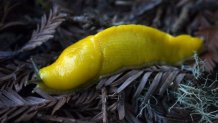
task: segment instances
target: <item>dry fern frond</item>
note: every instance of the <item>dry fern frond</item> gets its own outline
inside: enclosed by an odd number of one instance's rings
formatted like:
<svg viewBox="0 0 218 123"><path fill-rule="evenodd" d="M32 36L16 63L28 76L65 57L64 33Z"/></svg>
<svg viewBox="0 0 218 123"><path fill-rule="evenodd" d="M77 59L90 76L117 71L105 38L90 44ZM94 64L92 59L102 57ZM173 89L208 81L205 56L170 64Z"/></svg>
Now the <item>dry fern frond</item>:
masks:
<svg viewBox="0 0 218 123"><path fill-rule="evenodd" d="M0 107L0 120L1 122L5 122L14 121L14 122L27 121L31 119L38 111L40 109L42 109L50 106L48 100L42 98L32 97L28 97L24 98L22 97L16 92L12 90L2 90L0 93L1 99L0 97L1 102Z"/></svg>
<svg viewBox="0 0 218 123"><path fill-rule="evenodd" d="M12 63L4 66L0 66L0 90L11 89L12 89L18 92L19 91L26 85L28 80L31 75L32 70L30 68L28 63L21 62L17 61L15 61Z"/></svg>
<svg viewBox="0 0 218 123"><path fill-rule="evenodd" d="M63 119L66 118L66 119L64 121L72 120L84 122L86 121L93 122L96 120L92 119L95 116L101 111L101 101L99 97L99 93L93 88L90 88L79 92L75 92L70 94L58 96L51 96L44 92L40 90L35 90L37 94L38 94L43 97L43 98L51 101L52 102L57 102L57 103L50 108L48 109L51 110L51 113L45 112L41 112L41 116L36 118L44 121L52 121L48 119L46 118L48 117L57 117L59 118L55 118L53 121L56 120L56 122L59 122L58 119ZM67 115L69 119L68 118L67 120L66 115ZM101 116L103 115L98 115Z"/></svg>
<svg viewBox="0 0 218 123"><path fill-rule="evenodd" d="M14 51L0 51L0 60L5 60L8 58L14 57L15 56L24 51L28 51L33 49L41 45L50 39L54 37L54 33L56 32L56 28L59 27L62 22L65 21L66 17L66 14L62 12L58 6L53 6L53 9L51 9L48 17L45 16L47 15L43 15L41 19L41 23L38 25L37 24L37 29L34 31L33 32L31 38L21 49Z"/></svg>
<svg viewBox="0 0 218 123"><path fill-rule="evenodd" d="M32 37L31 38L28 42L28 43L23 46L18 52L26 51L27 50L31 50L38 46L39 46L43 43L54 37L55 29L65 20L66 14L60 12L60 9L56 6L55 5L51 11L50 9L50 13L48 17L48 18L44 15L41 20L41 24L37 26L37 29L32 33Z"/></svg>
<svg viewBox="0 0 218 123"><path fill-rule="evenodd" d="M132 84L133 85L137 86L133 98L137 98L142 92L145 87L149 85L150 86L148 90L146 98L150 97L156 90L157 94L162 95L171 84L174 84L175 86L181 82L185 77L186 76L190 76L191 74L191 72L184 71L175 67L167 66L155 66L141 70L133 70L122 73L117 74L113 76L106 78L103 79L98 83L97 88L100 88L104 86L110 86L114 88L115 89L114 91L115 93L119 93L123 91ZM150 84L148 83L151 82Z"/></svg>
<svg viewBox="0 0 218 123"><path fill-rule="evenodd" d="M77 96L73 95L52 96L50 96L45 93L39 91L35 91L38 92L36 93L46 98L31 96L23 97L16 92L12 90L4 90L0 91L0 121L3 122L7 122L11 121L15 122L28 121L33 118L35 118L34 116L38 113L44 114L47 113L47 115L52 115L57 111L64 105L70 101L71 103L75 102L77 103L71 104L75 106L81 105L85 101L87 100L88 101L84 103L90 102L88 97L87 99L78 101L78 95ZM83 95L79 95L79 96L84 97L86 97L86 95L82 94ZM92 99L96 99L94 98L90 98L92 102ZM42 112L46 110L44 109L48 110L46 112Z"/></svg>
<svg viewBox="0 0 218 123"><path fill-rule="evenodd" d="M131 122L135 121L135 118L131 119L127 115L131 114L127 108L126 105L127 107L129 100L135 107L131 109L135 109L133 113L135 117L139 112L143 113L143 109L148 110L146 106L150 100L150 98L154 95L159 95L157 96L161 97L164 95L168 88L176 89L176 88L182 81L186 79L190 80L195 79L190 68L186 70L183 70L175 67L167 66L154 66L152 67L139 70L134 70L128 71L111 76L103 79L98 83L97 88L98 89L105 87L109 87L110 91L109 89L108 95L112 94L113 95L117 95L118 99L117 100L117 108L116 108L120 120L124 119L128 122L132 121Z"/></svg>

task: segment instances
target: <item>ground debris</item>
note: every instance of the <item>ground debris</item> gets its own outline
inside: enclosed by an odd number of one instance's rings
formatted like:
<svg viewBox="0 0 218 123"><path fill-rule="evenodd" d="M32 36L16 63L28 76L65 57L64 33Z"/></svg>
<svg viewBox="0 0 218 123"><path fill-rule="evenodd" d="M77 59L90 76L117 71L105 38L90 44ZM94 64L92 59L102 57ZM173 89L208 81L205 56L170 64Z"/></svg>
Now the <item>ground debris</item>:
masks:
<svg viewBox="0 0 218 123"><path fill-rule="evenodd" d="M38 0L34 1L24 0L17 1L11 0L0 0L0 88L0 122L30 122L37 123L41 122L88 123L109 123L113 122L120 123L142 123L147 121L149 123L176 123L203 122L212 122L218 119L218 106L217 99L218 94L217 73L218 51L218 1L214 0L134 0L73 0L52 0L46 1ZM53 62L58 56L62 50L71 44L87 36L114 25L128 24L131 23L139 24L151 26L172 34L187 34L199 36L204 39L204 47L202 53L198 56L180 66L158 65L145 68L128 70L103 78L91 86L68 94L52 95L35 88L34 80L37 77L34 72L31 60L40 68Z"/></svg>

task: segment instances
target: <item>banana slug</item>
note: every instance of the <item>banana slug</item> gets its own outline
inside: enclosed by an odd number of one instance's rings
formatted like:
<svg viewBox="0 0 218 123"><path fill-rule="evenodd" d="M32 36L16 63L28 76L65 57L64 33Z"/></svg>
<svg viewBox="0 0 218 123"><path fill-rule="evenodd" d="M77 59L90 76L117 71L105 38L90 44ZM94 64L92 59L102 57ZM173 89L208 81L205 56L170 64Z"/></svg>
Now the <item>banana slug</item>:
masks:
<svg viewBox="0 0 218 123"><path fill-rule="evenodd" d="M129 24L131 25L123 25L111 27L98 33L94 35L89 36L71 45L65 49L54 63L50 65L39 70L39 75L43 82L38 86L45 86L51 89L62 91L65 91L77 88L88 83L93 80L102 76L108 75L125 68L129 68L147 66L157 64L169 64L174 65L180 63L193 55L194 51L199 51L202 46L202 40L198 38L187 35L180 35L175 37L169 34L163 32L151 27L140 25Z"/></svg>

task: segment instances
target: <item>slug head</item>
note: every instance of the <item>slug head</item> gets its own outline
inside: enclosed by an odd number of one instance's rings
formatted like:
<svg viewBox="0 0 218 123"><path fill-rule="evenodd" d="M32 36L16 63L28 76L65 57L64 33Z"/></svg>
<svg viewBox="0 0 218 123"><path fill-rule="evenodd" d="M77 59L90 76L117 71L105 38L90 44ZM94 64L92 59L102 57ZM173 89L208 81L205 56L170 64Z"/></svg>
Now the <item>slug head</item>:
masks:
<svg viewBox="0 0 218 123"><path fill-rule="evenodd" d="M47 87L55 90L64 91L72 90L74 89L82 86L93 80L98 75L101 64L101 53L99 50L99 46L94 41L92 37L94 36L90 36L86 38L85 38L70 46L64 50L56 61L52 64L39 70L39 74L41 78L43 81L43 83L37 85L40 87Z"/></svg>

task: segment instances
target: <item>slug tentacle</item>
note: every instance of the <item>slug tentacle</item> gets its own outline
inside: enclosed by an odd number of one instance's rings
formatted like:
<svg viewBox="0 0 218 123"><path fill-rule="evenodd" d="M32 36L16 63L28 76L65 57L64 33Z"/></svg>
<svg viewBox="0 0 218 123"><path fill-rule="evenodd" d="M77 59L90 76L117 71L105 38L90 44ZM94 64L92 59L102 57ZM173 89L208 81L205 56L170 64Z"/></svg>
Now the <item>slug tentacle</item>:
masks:
<svg viewBox="0 0 218 123"><path fill-rule="evenodd" d="M169 64L176 64L192 56L195 51L199 51L202 46L202 40L199 38L195 38L188 35L182 35L175 37L171 35L150 27L139 25L123 25L119 26L115 26L102 31L93 36L89 36L66 48L56 61L51 65L40 69L39 74L43 81L43 82L47 87L58 90L64 90L62 91L73 89L88 83L93 80L102 76L111 74L124 68L140 67L145 66L162 63Z"/></svg>

